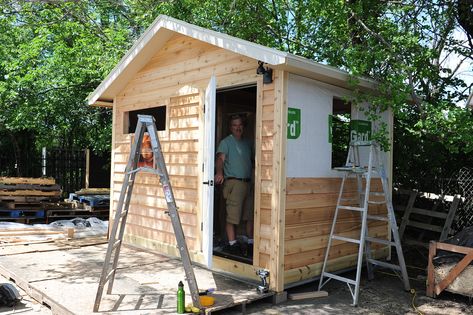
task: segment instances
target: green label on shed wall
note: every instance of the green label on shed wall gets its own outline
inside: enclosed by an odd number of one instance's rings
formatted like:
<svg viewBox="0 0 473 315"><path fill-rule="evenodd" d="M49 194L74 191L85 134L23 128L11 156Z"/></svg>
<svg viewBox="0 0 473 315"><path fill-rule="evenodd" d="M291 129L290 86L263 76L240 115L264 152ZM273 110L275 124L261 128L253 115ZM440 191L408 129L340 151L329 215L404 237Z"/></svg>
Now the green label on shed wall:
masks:
<svg viewBox="0 0 473 315"><path fill-rule="evenodd" d="M288 108L288 115L287 134L287 138L290 139L296 139L300 136L301 132L301 110L297 108Z"/></svg>
<svg viewBox="0 0 473 315"><path fill-rule="evenodd" d="M369 141L371 138L371 121L359 120L351 120L350 125L350 141Z"/></svg>

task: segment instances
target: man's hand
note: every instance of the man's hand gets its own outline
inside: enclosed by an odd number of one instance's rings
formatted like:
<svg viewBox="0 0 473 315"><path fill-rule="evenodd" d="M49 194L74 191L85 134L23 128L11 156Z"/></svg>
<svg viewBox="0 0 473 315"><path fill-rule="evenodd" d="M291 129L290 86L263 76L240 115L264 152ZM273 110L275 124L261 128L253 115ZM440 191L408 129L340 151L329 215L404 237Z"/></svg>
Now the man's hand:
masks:
<svg viewBox="0 0 473 315"><path fill-rule="evenodd" d="M215 183L218 185L222 184L224 181L223 169L225 158L225 154L221 153L218 153L216 161L216 168Z"/></svg>
<svg viewBox="0 0 473 315"><path fill-rule="evenodd" d="M224 182L224 178L223 174L216 174L215 177L215 183L219 185L223 183Z"/></svg>

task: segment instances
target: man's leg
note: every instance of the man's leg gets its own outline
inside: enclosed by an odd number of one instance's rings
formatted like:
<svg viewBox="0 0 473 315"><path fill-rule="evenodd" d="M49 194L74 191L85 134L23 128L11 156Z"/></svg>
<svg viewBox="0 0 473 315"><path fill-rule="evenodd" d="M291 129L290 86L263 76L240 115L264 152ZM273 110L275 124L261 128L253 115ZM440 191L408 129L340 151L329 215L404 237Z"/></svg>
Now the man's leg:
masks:
<svg viewBox="0 0 473 315"><path fill-rule="evenodd" d="M225 251L226 251L235 255L242 255L241 250L237 243L235 227L240 221L242 208L243 208L244 197L246 196L247 190L247 186L243 182L232 180L225 182L224 191L224 196L226 199L226 206L227 212L226 223L225 227L229 244L229 245Z"/></svg>
<svg viewBox="0 0 473 315"><path fill-rule="evenodd" d="M237 241L236 240L235 232L235 228L234 224L226 222L226 231L228 240L231 246L232 245Z"/></svg>

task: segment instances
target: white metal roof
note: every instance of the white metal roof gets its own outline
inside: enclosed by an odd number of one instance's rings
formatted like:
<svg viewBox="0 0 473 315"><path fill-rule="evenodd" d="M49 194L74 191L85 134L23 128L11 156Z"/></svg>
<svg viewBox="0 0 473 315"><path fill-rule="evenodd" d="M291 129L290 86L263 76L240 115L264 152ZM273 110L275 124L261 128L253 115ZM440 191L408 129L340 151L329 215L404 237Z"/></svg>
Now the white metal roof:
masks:
<svg viewBox="0 0 473 315"><path fill-rule="evenodd" d="M184 22L161 14L127 52L117 65L101 83L87 98L89 105L104 106L111 106L114 98L125 86L128 82L174 34L178 33L222 48L266 63L276 69L280 69L349 89L347 72L328 66L291 54L234 37ZM375 82L367 79L361 79L358 84L361 89L375 90Z"/></svg>

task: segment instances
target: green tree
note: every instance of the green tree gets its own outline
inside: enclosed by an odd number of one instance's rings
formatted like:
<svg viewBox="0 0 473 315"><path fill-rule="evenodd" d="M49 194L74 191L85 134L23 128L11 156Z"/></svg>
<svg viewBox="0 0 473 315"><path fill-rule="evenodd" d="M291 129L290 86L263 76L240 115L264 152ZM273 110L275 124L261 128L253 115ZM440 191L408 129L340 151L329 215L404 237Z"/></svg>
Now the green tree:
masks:
<svg viewBox="0 0 473 315"><path fill-rule="evenodd" d="M371 95L359 93L350 101L355 104L368 99L373 104L367 112L374 119L385 109L392 108L396 119L394 154L402 153L404 158L395 158L395 180L400 184L410 186L427 185L427 179L445 176L462 165L473 165L471 154L473 147L471 110L457 106L465 101L471 90L471 82L466 82L458 75L461 68L447 64L447 57L455 55L464 63L471 63L473 49L472 36L473 5L467 0L430 1L426 0L381 1L373 0L318 1L298 0L179 0L158 1L150 0L96 0L92 1L3 1L1 5L0 23L0 133L8 135L5 139L17 139L17 135L29 134L36 147L50 146L106 148L110 143L110 111L88 107L83 100L103 79L134 41L159 14L165 14L198 25L292 53L348 71L356 84L358 77L363 76L377 80L379 93ZM386 127L380 124L378 138L382 139ZM461 41L457 35L462 29L467 39Z"/></svg>

